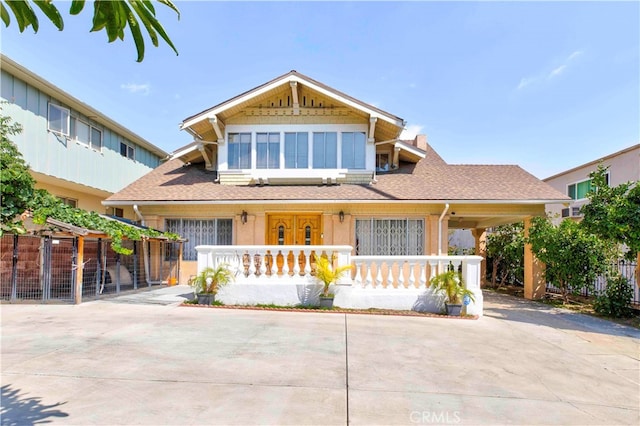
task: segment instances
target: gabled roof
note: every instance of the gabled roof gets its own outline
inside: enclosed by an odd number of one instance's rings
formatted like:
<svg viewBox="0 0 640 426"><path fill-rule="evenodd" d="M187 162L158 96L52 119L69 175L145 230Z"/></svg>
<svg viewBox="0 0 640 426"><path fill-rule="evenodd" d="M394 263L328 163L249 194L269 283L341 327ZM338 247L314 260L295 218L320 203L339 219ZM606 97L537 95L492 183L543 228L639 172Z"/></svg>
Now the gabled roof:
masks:
<svg viewBox="0 0 640 426"><path fill-rule="evenodd" d="M366 116L380 120L393 129L395 134L391 137L398 137L404 127L405 123L403 119L345 94L296 71L293 70L270 81L214 106L184 119L181 125L181 129L197 130L200 124L221 115L234 113L262 97L285 90L291 90L290 84L298 84L333 100L339 104L357 111Z"/></svg>
<svg viewBox="0 0 640 426"><path fill-rule="evenodd" d="M202 204L250 202L268 203L281 201L306 203L336 201L341 202L411 202L434 203L448 202L541 204L567 202L569 198L546 184L516 165L450 165L445 163L430 147L424 159L415 164L404 163L397 171L376 175L376 183L365 185L344 184L340 185L278 186L240 186L222 185L215 182L216 174L205 170L203 164L186 164L178 159L169 161L107 199L105 205L154 204Z"/></svg>

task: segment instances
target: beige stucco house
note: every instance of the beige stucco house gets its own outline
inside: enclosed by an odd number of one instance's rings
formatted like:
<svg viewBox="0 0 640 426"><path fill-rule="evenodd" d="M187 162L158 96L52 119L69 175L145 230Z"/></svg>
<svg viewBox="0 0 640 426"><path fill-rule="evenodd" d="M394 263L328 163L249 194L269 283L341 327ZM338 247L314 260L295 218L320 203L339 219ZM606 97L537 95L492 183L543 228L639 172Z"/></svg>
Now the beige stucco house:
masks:
<svg viewBox="0 0 640 426"><path fill-rule="evenodd" d="M167 162L108 198L103 204L113 207L133 207L145 225L176 232L188 240L183 253L181 283L196 273L198 255L194 247L203 245L260 246L348 246L353 256L418 256L447 254L447 229L465 228L473 230L480 255L486 228L545 214L545 205L568 202L567 196L515 165L458 165L445 162L421 134L413 140L398 139L406 123L401 118L358 100L295 71L292 71L185 119L180 127L194 136L194 142L174 151ZM536 294L529 279L529 296L538 296L545 286L536 285ZM530 278L535 276L530 263Z"/></svg>
<svg viewBox="0 0 640 426"><path fill-rule="evenodd" d="M580 208L588 202L586 195L590 188L590 181L589 174L597 169L600 164L608 168L608 181L610 186L614 187L630 181L640 181L640 143L587 163L556 174L543 180L545 182L557 190L567 195L571 200L568 205L551 204L547 206L547 211L553 215L563 218L570 217L576 219L581 218Z"/></svg>

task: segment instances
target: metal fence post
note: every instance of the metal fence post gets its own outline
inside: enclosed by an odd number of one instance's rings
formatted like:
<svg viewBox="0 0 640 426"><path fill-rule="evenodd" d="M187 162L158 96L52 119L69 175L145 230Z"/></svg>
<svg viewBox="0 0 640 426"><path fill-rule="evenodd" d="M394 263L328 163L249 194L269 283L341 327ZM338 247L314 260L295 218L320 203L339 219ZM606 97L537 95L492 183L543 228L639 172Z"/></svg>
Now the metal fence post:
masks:
<svg viewBox="0 0 640 426"><path fill-rule="evenodd" d="M42 259L43 263L42 267L43 273L43 288L42 297L43 301L49 300L51 296L52 270L52 238L49 236L45 236L43 240L43 255Z"/></svg>
<svg viewBox="0 0 640 426"><path fill-rule="evenodd" d="M10 300L14 302L17 298L17 275L18 253L19 253L18 248L19 238L18 234L13 234L13 254L12 263L11 286L11 291Z"/></svg>
<svg viewBox="0 0 640 426"><path fill-rule="evenodd" d="M102 239L99 237L97 247L97 261L96 282L96 286L95 295L99 297L102 278L102 267L103 269L102 260Z"/></svg>
<svg viewBox="0 0 640 426"><path fill-rule="evenodd" d="M138 289L138 256L137 245L137 241L133 241L133 279L134 289Z"/></svg>
<svg viewBox="0 0 640 426"><path fill-rule="evenodd" d="M119 294L120 292L120 272L121 260L120 255L118 252L116 255L116 293Z"/></svg>

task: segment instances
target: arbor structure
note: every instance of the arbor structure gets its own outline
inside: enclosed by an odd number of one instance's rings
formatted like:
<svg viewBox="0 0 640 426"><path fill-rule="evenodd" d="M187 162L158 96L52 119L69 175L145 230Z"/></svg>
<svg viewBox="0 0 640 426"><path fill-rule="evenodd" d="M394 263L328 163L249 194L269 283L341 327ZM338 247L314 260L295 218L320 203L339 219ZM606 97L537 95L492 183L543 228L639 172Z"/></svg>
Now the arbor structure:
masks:
<svg viewBox="0 0 640 426"><path fill-rule="evenodd" d="M110 43L117 39L124 40L126 27L128 27L137 49L137 62L144 60L145 44L141 27L145 29L154 46L158 46L159 42L158 35L178 54L177 50L157 18L155 8L151 0L94 0L93 5L93 16L91 32L105 30ZM12 14L21 32L31 26L36 34L39 27L39 20L33 6L37 7L61 32L64 27L64 21L58 9L51 0L1 0L0 5L0 17L7 28L11 22ZM69 14L78 15L84 8L86 0L73 0L70 4ZM156 0L157 2L170 8L180 17L180 12L171 0Z"/></svg>

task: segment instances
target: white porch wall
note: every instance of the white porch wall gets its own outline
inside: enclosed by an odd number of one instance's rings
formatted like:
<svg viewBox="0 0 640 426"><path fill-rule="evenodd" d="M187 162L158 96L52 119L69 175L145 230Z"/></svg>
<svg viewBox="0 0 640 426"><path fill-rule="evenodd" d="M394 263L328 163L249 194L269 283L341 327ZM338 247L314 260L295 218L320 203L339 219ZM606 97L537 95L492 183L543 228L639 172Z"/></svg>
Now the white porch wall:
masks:
<svg viewBox="0 0 640 426"><path fill-rule="evenodd" d="M325 252L330 256L335 253L337 265L354 265L355 273L340 280L338 284L331 287L330 291L335 294L334 305L344 308L372 308L440 313L444 310L444 297L427 286L428 277L433 276L448 265L461 266L463 279L467 288L473 292L475 300L466 307L466 314L483 316L483 296L480 286L480 269L482 257L478 256L351 256L351 246L198 246L198 272L208 266L215 267L220 264L227 264L236 275L236 281L220 290L216 298L226 304L252 305L261 304L273 304L287 306L318 304L322 285L311 274L310 256L312 250L319 254ZM295 256L292 271L285 263L282 273L278 274L276 268L268 272L264 260L268 252L273 256L273 266L280 251L286 258L291 252ZM298 262L300 253L304 255L305 261L300 268Z"/></svg>

